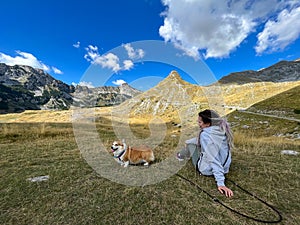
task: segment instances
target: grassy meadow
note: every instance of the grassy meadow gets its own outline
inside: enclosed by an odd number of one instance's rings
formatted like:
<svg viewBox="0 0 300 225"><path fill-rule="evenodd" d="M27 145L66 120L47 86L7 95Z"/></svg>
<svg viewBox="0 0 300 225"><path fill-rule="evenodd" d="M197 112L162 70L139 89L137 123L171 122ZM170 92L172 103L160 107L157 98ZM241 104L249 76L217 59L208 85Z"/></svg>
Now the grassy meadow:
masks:
<svg viewBox="0 0 300 225"><path fill-rule="evenodd" d="M111 181L98 175L86 162L77 146L71 123L39 123L0 123L0 224L115 224L177 224L221 224L228 225L232 224L241 225L262 224L233 213L215 202L205 194L187 182L175 175L157 184L140 187L122 185ZM231 169L227 177L233 180L252 193L260 197L280 211L283 217L282 224L299 224L300 218L300 194L299 190L300 175L299 156L282 155L281 150L300 150L300 139L291 140L287 138L274 136L275 132L283 132L282 129L294 129L300 125L296 122L284 121L273 118L267 123L258 123L267 119L235 112L227 118L234 124L235 140ZM228 186L234 190L234 198L228 199L217 192L214 180L210 177L199 176L189 161L178 173L194 182L224 203L240 212L262 220L277 220L277 215L267 207L228 182ZM100 118L96 122L97 131L105 141L108 148L115 135L110 121L104 118ZM175 140L167 138L155 151L157 163L168 156L168 149ZM149 135L148 124L131 124L131 128L136 135L142 137ZM31 182L26 179L49 174L49 180L40 182ZM170 133L178 132L173 125L169 123L168 128ZM248 129L242 128L248 124Z"/></svg>

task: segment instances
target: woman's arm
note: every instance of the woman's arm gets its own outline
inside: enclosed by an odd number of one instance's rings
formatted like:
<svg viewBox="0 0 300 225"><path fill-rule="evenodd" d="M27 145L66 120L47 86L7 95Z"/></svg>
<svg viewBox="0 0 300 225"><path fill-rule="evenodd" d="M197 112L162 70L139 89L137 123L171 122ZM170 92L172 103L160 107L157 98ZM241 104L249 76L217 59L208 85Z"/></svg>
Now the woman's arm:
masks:
<svg viewBox="0 0 300 225"><path fill-rule="evenodd" d="M185 141L186 146L187 145L189 144L193 144L197 145L198 143L198 138L196 137Z"/></svg>

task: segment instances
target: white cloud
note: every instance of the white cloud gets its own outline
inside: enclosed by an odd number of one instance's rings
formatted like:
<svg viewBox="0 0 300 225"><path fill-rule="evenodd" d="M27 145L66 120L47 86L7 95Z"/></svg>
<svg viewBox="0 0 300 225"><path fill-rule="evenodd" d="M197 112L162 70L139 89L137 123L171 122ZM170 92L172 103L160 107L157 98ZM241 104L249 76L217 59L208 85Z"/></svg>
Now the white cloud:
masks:
<svg viewBox="0 0 300 225"><path fill-rule="evenodd" d="M89 61L93 64L99 65L103 68L107 68L112 70L115 72L117 72L121 70L121 67L119 63L119 59L118 56L112 53L108 53L103 55L100 55L98 52L98 47L96 46L89 45L87 49L86 47L87 54L83 57L88 61Z"/></svg>
<svg viewBox="0 0 300 225"><path fill-rule="evenodd" d="M161 14L164 16L164 24L159 28L159 33L166 41L170 41L177 47L184 50L186 54L199 59L201 51L205 58L216 57L226 57L240 45L252 32L256 31L257 27L263 25L267 22L269 18L274 17L287 8L296 7L296 0L290 0L283 1L275 0L266 0L262 1L254 0L241 0L237 1L229 0L163 0L162 2L166 7L166 11ZM295 14L291 14L292 20L294 21ZM288 44L290 39L284 43Z"/></svg>
<svg viewBox="0 0 300 225"><path fill-rule="evenodd" d="M0 62L4 63L11 66L16 65L25 65L30 66L36 68L42 69L46 71L50 71L50 67L44 64L36 58L36 57L29 53L19 51L15 51L18 55L14 57L7 55L3 53L0 53Z"/></svg>
<svg viewBox="0 0 300 225"><path fill-rule="evenodd" d="M125 83L127 83L123 80L115 80L117 81L112 81L112 83L119 86Z"/></svg>
<svg viewBox="0 0 300 225"><path fill-rule="evenodd" d="M255 49L259 55L265 51L275 52L274 51L282 50L286 47L292 42L296 40L300 35L300 7L293 9L290 11L286 9L281 12L278 16L276 20L268 20L265 25L264 30L257 35L258 40L257 45Z"/></svg>
<svg viewBox="0 0 300 225"><path fill-rule="evenodd" d="M103 54L103 55L99 54L98 49L98 47L96 46L89 45L86 49L87 52L84 57L85 59L93 64L99 65L103 68L107 68L112 70L114 72L118 72L122 70L130 70L134 65L133 61L131 59L138 59L144 57L144 52L142 49L138 49L134 50L129 43L122 46L126 49L126 50L130 59L128 59L123 60L123 65L121 65L120 60L118 56L112 53Z"/></svg>
<svg viewBox="0 0 300 225"><path fill-rule="evenodd" d="M124 70L130 70L132 67L133 69L134 63L130 60L124 60L123 62L124 66Z"/></svg>
<svg viewBox="0 0 300 225"><path fill-rule="evenodd" d="M129 43L121 45L126 49L128 56L131 59L140 59L144 57L145 53L143 49L135 49L130 45L132 44Z"/></svg>
<svg viewBox="0 0 300 225"><path fill-rule="evenodd" d="M108 53L108 54L100 56L97 57L94 61L95 64L99 64L100 65L104 68L108 68L111 69L115 72L117 72L121 70L121 68L119 64L119 60L118 56L112 53Z"/></svg>
<svg viewBox="0 0 300 225"><path fill-rule="evenodd" d="M72 85L75 86L85 86L89 88L94 88L94 84L93 86L92 82L81 81L81 82L78 83L78 84L74 82L72 82Z"/></svg>
<svg viewBox="0 0 300 225"><path fill-rule="evenodd" d="M85 49L87 52L88 53L84 55L84 58L88 61L93 63L93 62L96 58L100 56L98 52L98 48L95 46L90 45L86 48Z"/></svg>
<svg viewBox="0 0 300 225"><path fill-rule="evenodd" d="M57 74L63 74L63 72L57 68L52 66L53 67L51 67L54 73Z"/></svg>
<svg viewBox="0 0 300 225"><path fill-rule="evenodd" d="M80 42L78 40L77 43L73 44L73 47L78 48L80 47Z"/></svg>
<svg viewBox="0 0 300 225"><path fill-rule="evenodd" d="M62 74L63 72L55 67L51 67L43 63L30 53L18 51L16 51L17 55L18 56L13 57L11 56L0 52L0 62L11 66L16 65L25 65L30 66L34 68L38 68L43 70L47 72L53 71L53 72L58 74Z"/></svg>
<svg viewBox="0 0 300 225"><path fill-rule="evenodd" d="M89 49L92 51L98 51L98 47L96 46L89 45L88 48Z"/></svg>

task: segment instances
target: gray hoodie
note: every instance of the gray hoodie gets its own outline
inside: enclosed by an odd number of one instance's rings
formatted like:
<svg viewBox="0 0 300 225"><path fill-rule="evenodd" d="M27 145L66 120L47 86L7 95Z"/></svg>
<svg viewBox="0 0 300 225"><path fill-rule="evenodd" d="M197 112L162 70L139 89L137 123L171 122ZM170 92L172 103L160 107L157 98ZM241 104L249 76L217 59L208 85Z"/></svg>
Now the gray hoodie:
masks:
<svg viewBox="0 0 300 225"><path fill-rule="evenodd" d="M218 186L225 186L224 182L225 180L224 174L228 173L231 162L231 153L229 149L228 144L226 137L225 132L221 130L219 126L211 126L203 129L200 133L200 142L201 150L200 157L197 163L197 168L201 174L206 175L212 175L214 176ZM187 141L186 140L186 144L198 144L198 138L194 138Z"/></svg>

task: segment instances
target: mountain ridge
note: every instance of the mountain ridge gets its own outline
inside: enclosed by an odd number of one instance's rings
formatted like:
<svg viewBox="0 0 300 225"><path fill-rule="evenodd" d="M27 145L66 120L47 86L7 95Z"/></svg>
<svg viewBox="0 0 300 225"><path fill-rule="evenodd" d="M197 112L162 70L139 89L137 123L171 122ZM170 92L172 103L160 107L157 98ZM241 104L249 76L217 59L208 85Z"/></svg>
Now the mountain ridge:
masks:
<svg viewBox="0 0 300 225"><path fill-rule="evenodd" d="M71 105L75 104L84 106L88 105L92 102L95 104L91 106L109 106L118 104L140 93L141 92L131 87L127 84L124 84L118 87L107 87L89 88L85 86L75 86L66 84L63 82L54 78L41 69L37 69L26 65L18 65L10 66L0 62L0 113L8 113L21 112L25 110L30 110L51 109L55 110L64 109L69 109Z"/></svg>
<svg viewBox="0 0 300 225"><path fill-rule="evenodd" d="M18 65L10 66L0 62L0 96L1 100L0 109L0 113L13 112L20 112L29 109L68 109L73 102L71 94L74 90L73 86L68 85L61 81L57 80L42 70L23 65Z"/></svg>
<svg viewBox="0 0 300 225"><path fill-rule="evenodd" d="M292 61L286 61L284 60L277 63L266 68L261 69L257 71L252 70L248 70L239 72L235 72L221 78L218 82L222 84L226 84L233 83L242 84L254 82L279 82L296 81L300 80L300 59Z"/></svg>
<svg viewBox="0 0 300 225"><path fill-rule="evenodd" d="M100 87L90 88L86 86L79 86L81 85L76 86L74 94L73 93L74 106L85 107L93 107L97 106L99 107L108 106L112 106L120 104L125 101L141 93L143 93L142 92L132 87L126 83L116 87L108 86L104 86Z"/></svg>
<svg viewBox="0 0 300 225"><path fill-rule="evenodd" d="M294 87L300 85L300 81L275 83L271 82L257 82L241 84L235 84L233 83L224 85L217 83L207 86L199 86L183 81L179 74L175 71L172 71L167 77L156 86L141 94L132 98L125 102L119 105L114 107L115 116L116 118L121 117L122 113L128 114L130 118L146 118L150 119L157 116L161 117L167 120L186 121L193 122L192 118L201 110L209 108L216 110L222 115L228 114L228 113L237 109L242 109L247 108L254 104Z"/></svg>
<svg viewBox="0 0 300 225"><path fill-rule="evenodd" d="M120 105L119 108L130 108L133 116L169 114L169 117L173 116L175 111L184 111L188 115L192 116L192 114L201 109L219 107L215 110L224 112L230 110L241 108L249 107L250 105L298 85L300 60L296 60L291 62L283 61L261 70L261 74L257 74L257 71L246 71L240 72L221 78L217 83L206 86L200 86L186 82L180 76L177 71L171 71L169 75L155 86L147 91L143 92L133 88L129 84L124 84L118 87L107 86L92 88L77 85L76 87L66 84L61 81L55 79L42 70L33 68L28 66L10 66L0 63L0 112L4 113L11 112L19 112L29 109L69 109L71 105L81 107L110 106ZM275 72L276 72L267 79L268 74ZM275 82L267 81L274 78Z"/></svg>

